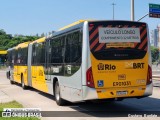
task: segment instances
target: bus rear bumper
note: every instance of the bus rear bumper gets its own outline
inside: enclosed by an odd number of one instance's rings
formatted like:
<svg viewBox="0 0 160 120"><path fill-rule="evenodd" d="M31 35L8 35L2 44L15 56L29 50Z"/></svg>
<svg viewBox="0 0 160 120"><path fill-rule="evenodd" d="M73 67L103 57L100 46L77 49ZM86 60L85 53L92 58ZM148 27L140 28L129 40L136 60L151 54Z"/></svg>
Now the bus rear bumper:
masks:
<svg viewBox="0 0 160 120"><path fill-rule="evenodd" d="M98 96L95 88L91 88L86 86L82 86L83 92L83 100L91 100L98 99Z"/></svg>
<svg viewBox="0 0 160 120"><path fill-rule="evenodd" d="M152 95L153 89L153 83L152 83L148 85L146 87L145 93L144 91L144 96L148 96Z"/></svg>
<svg viewBox="0 0 160 120"><path fill-rule="evenodd" d="M98 89L92 88L85 86L83 86L83 98L81 99L86 100L92 100L101 99L120 98L134 98L132 97L137 98L146 97L152 95L153 87L153 83L152 83L148 85L147 85L145 89L145 86L141 86L126 88L120 88L116 89L118 88L102 89ZM117 96L116 93L118 91L128 91L128 94L127 95Z"/></svg>

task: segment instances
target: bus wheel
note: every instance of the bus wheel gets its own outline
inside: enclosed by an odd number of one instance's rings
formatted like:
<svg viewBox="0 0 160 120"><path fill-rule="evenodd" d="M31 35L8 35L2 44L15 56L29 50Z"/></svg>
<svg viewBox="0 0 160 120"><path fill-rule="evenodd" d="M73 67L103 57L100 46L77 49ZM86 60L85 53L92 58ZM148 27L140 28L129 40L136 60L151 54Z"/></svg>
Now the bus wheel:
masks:
<svg viewBox="0 0 160 120"><path fill-rule="evenodd" d="M14 84L15 82L11 80L10 79L10 84Z"/></svg>
<svg viewBox="0 0 160 120"><path fill-rule="evenodd" d="M21 85L23 89L26 89L27 87L24 82L24 78L22 74L21 81Z"/></svg>
<svg viewBox="0 0 160 120"><path fill-rule="evenodd" d="M61 106L65 104L65 102L61 97L60 93L60 89L58 81L56 81L54 89L54 93L56 102L59 106Z"/></svg>

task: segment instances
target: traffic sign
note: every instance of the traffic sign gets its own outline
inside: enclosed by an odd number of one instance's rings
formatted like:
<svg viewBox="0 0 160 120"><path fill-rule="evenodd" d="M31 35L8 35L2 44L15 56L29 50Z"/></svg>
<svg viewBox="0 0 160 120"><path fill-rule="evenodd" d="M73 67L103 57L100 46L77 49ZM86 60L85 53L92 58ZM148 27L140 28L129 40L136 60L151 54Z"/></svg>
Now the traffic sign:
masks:
<svg viewBox="0 0 160 120"><path fill-rule="evenodd" d="M158 9L152 8L154 9L151 8L150 7L149 12L153 13L160 14L160 9Z"/></svg>
<svg viewBox="0 0 160 120"><path fill-rule="evenodd" d="M160 5L158 4L149 4L149 17L160 18Z"/></svg>
<svg viewBox="0 0 160 120"><path fill-rule="evenodd" d="M151 8L160 9L160 5L158 4L149 4L149 8Z"/></svg>

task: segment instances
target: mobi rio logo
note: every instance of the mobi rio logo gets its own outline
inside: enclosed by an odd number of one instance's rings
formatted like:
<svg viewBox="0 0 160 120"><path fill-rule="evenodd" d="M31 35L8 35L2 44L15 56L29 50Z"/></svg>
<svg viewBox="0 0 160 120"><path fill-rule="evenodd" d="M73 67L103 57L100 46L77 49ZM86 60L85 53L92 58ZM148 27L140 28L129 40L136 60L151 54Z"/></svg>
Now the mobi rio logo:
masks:
<svg viewBox="0 0 160 120"><path fill-rule="evenodd" d="M125 62L125 68L130 69L143 69L145 64L146 63L138 62L140 63L130 62Z"/></svg>
<svg viewBox="0 0 160 120"><path fill-rule="evenodd" d="M106 70L111 71L112 70L116 70L116 66L111 64L107 64L99 63L97 67L98 67L98 70Z"/></svg>

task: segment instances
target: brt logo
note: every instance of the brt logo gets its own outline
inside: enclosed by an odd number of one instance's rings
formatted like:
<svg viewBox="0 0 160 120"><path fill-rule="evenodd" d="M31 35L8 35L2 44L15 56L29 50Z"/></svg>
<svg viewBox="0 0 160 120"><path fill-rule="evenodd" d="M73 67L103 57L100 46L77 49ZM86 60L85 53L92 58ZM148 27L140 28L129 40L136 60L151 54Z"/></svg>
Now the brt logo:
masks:
<svg viewBox="0 0 160 120"><path fill-rule="evenodd" d="M97 67L98 67L98 70L116 70L116 66L111 64L107 64L99 63Z"/></svg>
<svg viewBox="0 0 160 120"><path fill-rule="evenodd" d="M130 69L143 69L144 68L144 64L146 63L138 63L130 62L126 62L125 64L125 68Z"/></svg>

